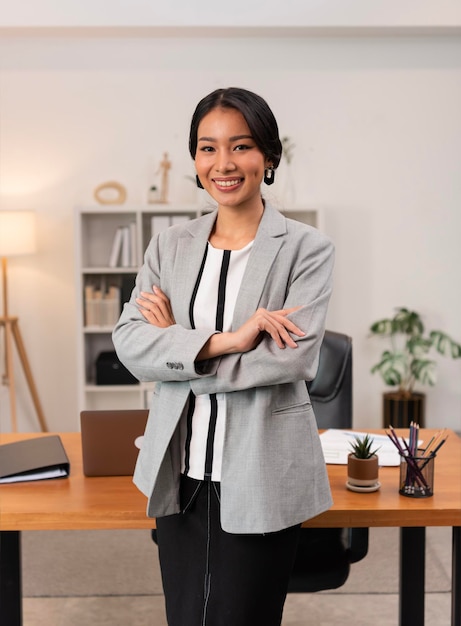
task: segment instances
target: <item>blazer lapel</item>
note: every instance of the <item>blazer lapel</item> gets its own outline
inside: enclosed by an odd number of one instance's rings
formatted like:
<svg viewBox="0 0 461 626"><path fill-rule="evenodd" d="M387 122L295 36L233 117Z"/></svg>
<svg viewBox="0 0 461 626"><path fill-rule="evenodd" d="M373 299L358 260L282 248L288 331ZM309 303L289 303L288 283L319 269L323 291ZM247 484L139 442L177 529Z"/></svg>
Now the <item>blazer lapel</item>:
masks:
<svg viewBox="0 0 461 626"><path fill-rule="evenodd" d="M189 309L193 291L198 276L204 253L210 233L216 218L216 210L198 220L192 222L188 225L187 232L180 238L178 242L171 285L171 300L174 310L176 321L186 328L190 328Z"/></svg>
<svg viewBox="0 0 461 626"><path fill-rule="evenodd" d="M255 311L258 307L267 277L273 265L286 233L286 227L285 218L275 209L267 203L262 217L238 295L232 325L234 330L240 327Z"/></svg>

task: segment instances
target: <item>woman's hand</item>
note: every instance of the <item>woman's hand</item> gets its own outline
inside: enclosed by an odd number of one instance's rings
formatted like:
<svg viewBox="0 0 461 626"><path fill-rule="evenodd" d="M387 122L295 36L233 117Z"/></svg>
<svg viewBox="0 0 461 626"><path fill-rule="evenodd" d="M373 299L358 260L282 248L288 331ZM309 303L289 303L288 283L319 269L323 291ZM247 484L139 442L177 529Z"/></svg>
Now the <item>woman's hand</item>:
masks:
<svg viewBox="0 0 461 626"><path fill-rule="evenodd" d="M302 307L298 306L287 309L272 311L261 308L256 311L237 331L215 334L208 340L199 353L196 360L200 361L222 355L227 354L248 352L256 347L263 337L263 333L267 333L274 341L281 350L287 347L294 349L298 344L291 338L290 333L302 337L305 333L286 317Z"/></svg>
<svg viewBox="0 0 461 626"><path fill-rule="evenodd" d="M262 338L262 333L266 333L271 336L278 347L282 349L286 347L297 348L297 344L291 337L289 333L302 337L305 333L286 317L291 313L302 307L297 306L292 308L273 311L261 308L256 311L238 330L233 333L235 342L236 352L246 352L256 347Z"/></svg>
<svg viewBox="0 0 461 626"><path fill-rule="evenodd" d="M160 288L154 285L152 292L141 292L140 297L136 299L140 311L147 321L154 326L161 328L165 328L175 324L176 323L173 315L170 302L168 298Z"/></svg>

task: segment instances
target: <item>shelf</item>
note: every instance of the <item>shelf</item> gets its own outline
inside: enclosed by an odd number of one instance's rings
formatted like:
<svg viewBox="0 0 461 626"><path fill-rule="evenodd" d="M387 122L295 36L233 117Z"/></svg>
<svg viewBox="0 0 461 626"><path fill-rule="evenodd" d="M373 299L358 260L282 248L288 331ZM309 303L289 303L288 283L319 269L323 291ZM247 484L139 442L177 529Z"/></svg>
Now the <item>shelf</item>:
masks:
<svg viewBox="0 0 461 626"><path fill-rule="evenodd" d="M136 274L138 270L138 266L124 267L113 267L102 266L98 267L83 267L81 270L82 274L115 274L113 275L122 274Z"/></svg>
<svg viewBox="0 0 461 626"><path fill-rule="evenodd" d="M113 326L84 326L83 328L83 332L89 334L111 334L113 330Z"/></svg>

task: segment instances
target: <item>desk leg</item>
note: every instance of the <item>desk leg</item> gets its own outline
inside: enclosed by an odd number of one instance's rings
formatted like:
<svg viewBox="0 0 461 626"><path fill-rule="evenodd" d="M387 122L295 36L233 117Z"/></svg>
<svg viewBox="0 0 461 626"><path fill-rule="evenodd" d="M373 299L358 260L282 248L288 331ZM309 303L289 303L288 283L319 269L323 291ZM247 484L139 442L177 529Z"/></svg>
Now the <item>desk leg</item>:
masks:
<svg viewBox="0 0 461 626"><path fill-rule="evenodd" d="M7 624L10 626L22 626L22 595L21 572L21 538L20 531L0 531L0 608L1 624Z"/></svg>
<svg viewBox="0 0 461 626"><path fill-rule="evenodd" d="M425 527L413 527L407 528L401 527L400 532L400 579L399 602L399 626L424 626L425 614L425 537L426 531Z"/></svg>
<svg viewBox="0 0 461 626"><path fill-rule="evenodd" d="M453 527L452 542L452 586L451 590L452 598L452 605L451 626L461 626L461 527Z"/></svg>

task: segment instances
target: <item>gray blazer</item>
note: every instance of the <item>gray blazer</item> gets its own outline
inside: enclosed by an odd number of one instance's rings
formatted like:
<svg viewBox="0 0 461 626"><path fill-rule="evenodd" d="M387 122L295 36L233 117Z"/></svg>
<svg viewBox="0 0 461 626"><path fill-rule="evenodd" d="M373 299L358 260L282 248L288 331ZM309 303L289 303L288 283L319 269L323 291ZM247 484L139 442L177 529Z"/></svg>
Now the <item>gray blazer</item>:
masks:
<svg viewBox="0 0 461 626"><path fill-rule="evenodd" d="M179 513L179 484L181 455L178 424L192 390L195 395L227 392L227 413L221 477L221 522L224 530L233 533L266 533L280 530L315 516L328 509L332 501L316 423L305 382L315 377L331 286L334 251L331 241L316 229L285 217L266 204L237 299L232 326L237 330L260 306L272 310L302 305L290 318L307 334L297 339L298 349L279 349L270 337L265 337L255 349L247 353L227 355L196 364L195 358L214 330L190 328L189 305L207 241L216 218L216 212L170 228L151 239L130 300L125 306L113 333L113 341L120 360L140 381L157 381L143 443L136 466L134 482L148 498L147 515L154 517ZM135 300L140 291L150 291L154 284L160 286L170 299L176 323L165 330L149 324L139 312Z"/></svg>

